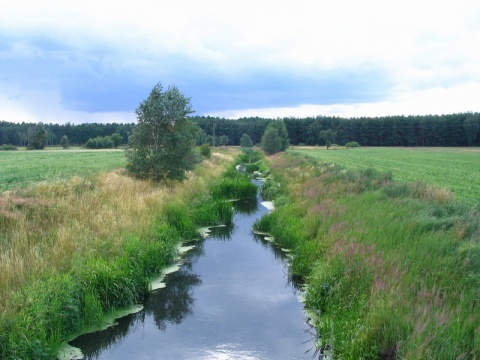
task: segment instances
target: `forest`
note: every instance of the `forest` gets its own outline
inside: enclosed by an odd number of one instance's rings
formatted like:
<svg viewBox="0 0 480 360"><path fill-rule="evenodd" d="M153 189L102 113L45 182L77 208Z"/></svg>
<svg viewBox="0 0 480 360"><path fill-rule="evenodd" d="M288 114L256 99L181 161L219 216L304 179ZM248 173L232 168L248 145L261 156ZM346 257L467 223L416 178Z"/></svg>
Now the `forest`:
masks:
<svg viewBox="0 0 480 360"><path fill-rule="evenodd" d="M320 136L320 131L330 129L336 133L335 144L342 145L350 141L355 141L364 146L398 146L413 147L417 146L438 147L457 147L480 146L480 113L460 113L446 115L402 116L347 118L324 116L301 118L283 118L287 129L291 145L325 145ZM207 116L192 116L191 119L211 137L228 137L228 145L239 145L241 136L245 133L249 135L254 144L259 144L262 136L267 126L273 119L255 117L243 118L236 120ZM119 133L123 138L123 143L127 142L135 124L131 123L123 124L110 123L106 124L93 123L77 124L42 124L46 131L47 140L45 145L59 145L63 136L67 136L70 144L81 146L85 145L89 139L99 136L110 136L115 133ZM26 146L33 135L38 124L0 121L0 144L9 144L17 146Z"/></svg>

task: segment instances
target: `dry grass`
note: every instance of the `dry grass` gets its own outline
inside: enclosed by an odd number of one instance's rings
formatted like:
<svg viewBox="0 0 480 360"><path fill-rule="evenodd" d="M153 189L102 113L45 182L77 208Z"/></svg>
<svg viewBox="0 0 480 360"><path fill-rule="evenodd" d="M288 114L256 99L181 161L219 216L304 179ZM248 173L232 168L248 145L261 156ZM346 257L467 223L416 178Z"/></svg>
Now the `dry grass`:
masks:
<svg viewBox="0 0 480 360"><path fill-rule="evenodd" d="M205 183L210 178L218 177L233 156L225 152L221 154L213 153L212 158L205 161L182 183L159 184L133 179L120 170L101 173L90 179L74 176L68 180L38 183L27 188L16 192L6 192L0 195L0 295L0 313L4 311L11 292L17 289L33 278L41 278L53 273L64 273L71 269L75 261L85 261L95 256L107 257L115 255L121 248L126 234L147 234L151 229L155 218L161 211L164 203L178 197L188 198L194 193L206 191Z"/></svg>

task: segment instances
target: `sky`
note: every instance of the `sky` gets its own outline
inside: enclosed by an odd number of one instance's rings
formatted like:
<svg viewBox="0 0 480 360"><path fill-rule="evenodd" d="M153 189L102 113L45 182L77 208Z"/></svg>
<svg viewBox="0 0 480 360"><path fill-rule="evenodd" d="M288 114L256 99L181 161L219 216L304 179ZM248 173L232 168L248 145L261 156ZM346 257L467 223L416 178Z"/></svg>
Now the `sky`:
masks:
<svg viewBox="0 0 480 360"><path fill-rule="evenodd" d="M480 1L462 0L427 1L423 0L387 0L369 1L347 0L216 0L128 1L0 0L0 120L15 122L74 123L136 122L135 110L156 84L161 83L165 89L174 84L191 102L195 115L209 115L235 119L243 116L276 117L336 116L345 117L440 114L480 112Z"/></svg>

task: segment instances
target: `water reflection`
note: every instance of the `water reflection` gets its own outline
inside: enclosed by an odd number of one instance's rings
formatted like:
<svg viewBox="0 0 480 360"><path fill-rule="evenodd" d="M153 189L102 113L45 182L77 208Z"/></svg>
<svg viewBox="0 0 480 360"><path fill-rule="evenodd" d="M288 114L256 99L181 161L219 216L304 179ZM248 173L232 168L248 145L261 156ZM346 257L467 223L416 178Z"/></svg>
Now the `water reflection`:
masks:
<svg viewBox="0 0 480 360"><path fill-rule="evenodd" d="M225 241L230 240L233 232L236 226L232 223L227 225L223 226L214 227L210 228L210 233L209 237L212 238Z"/></svg>
<svg viewBox="0 0 480 360"><path fill-rule="evenodd" d="M233 203L235 211L238 213L240 213L248 215L255 213L258 209L258 203L257 199L251 199L247 200L240 200L236 201Z"/></svg>
<svg viewBox="0 0 480 360"><path fill-rule="evenodd" d="M168 275L168 286L152 293L148 294L145 300L144 309L138 313L132 314L117 320L117 325L109 328L101 332L96 332L83 335L76 339L70 342L71 345L82 349L85 359L96 359L104 351L108 349L130 333L135 331L144 324L146 316L152 316L156 326L160 331L165 332L168 324L180 324L184 319L192 314L192 308L194 303L194 299L192 295L192 288L201 284L200 276L192 272L192 265L198 257L203 255L203 243L198 243L196 247L189 252L190 257L184 262L179 270Z"/></svg>
<svg viewBox="0 0 480 360"><path fill-rule="evenodd" d="M130 359L134 358L151 359L310 359L315 357L314 345L316 338L311 327L305 321L302 305L295 296L303 284L289 275L287 257L280 247L252 233L253 223L268 211L256 202L236 202L234 225L213 228L209 239L196 242L179 271L168 275L166 279L167 286L151 294L145 299L144 310L119 320L118 325L103 332L85 335L70 343L82 350L86 359Z"/></svg>

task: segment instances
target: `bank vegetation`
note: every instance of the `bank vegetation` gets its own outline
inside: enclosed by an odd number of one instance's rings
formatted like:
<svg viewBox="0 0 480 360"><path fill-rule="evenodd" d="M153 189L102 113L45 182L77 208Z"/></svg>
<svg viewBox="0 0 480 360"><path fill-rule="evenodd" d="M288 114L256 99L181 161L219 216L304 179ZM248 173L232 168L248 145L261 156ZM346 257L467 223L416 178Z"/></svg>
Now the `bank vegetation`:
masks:
<svg viewBox="0 0 480 360"><path fill-rule="evenodd" d="M394 182L390 174L370 169L349 170L297 154L283 154L268 158L273 176L266 182L262 192L264 196L274 200L277 209L257 222L256 230L270 233L281 246L292 249L291 275L304 278L306 282L306 304L319 335L319 351L333 350L334 357L344 359L480 359L480 313L479 309L480 283L480 211L456 201L452 193L420 182Z"/></svg>
<svg viewBox="0 0 480 360"><path fill-rule="evenodd" d="M5 192L0 195L0 359L53 359L60 344L74 334L101 323L109 312L139 303L150 288L150 281L178 257L178 243L200 237L199 227L227 224L232 221L232 205L224 200L242 194L232 193L231 183L250 184L249 180L232 171L222 174L228 166L232 168L235 150L213 153L192 171L183 182L168 182L158 183L130 178L122 169L104 172L86 177L74 176L68 179L40 182L27 187ZM252 191L248 185L243 185L248 193Z"/></svg>

